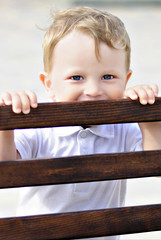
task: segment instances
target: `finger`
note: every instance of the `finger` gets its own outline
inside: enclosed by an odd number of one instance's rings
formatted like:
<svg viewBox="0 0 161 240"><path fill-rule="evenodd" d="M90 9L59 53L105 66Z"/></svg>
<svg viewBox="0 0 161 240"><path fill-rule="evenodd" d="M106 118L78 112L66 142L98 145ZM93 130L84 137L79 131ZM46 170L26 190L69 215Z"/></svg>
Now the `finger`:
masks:
<svg viewBox="0 0 161 240"><path fill-rule="evenodd" d="M155 97L154 92L150 86L146 85L138 85L140 86L136 86L130 89L130 91L129 95L132 100L134 100L138 98L139 98L140 103L144 105L148 104L146 103L153 104L155 101ZM132 94L134 94L135 92L134 98ZM135 96L136 94L137 98Z"/></svg>
<svg viewBox="0 0 161 240"><path fill-rule="evenodd" d="M28 114L30 111L30 100L28 96L25 91L21 91L20 93L19 91L19 95L21 103L21 110L24 114Z"/></svg>
<svg viewBox="0 0 161 240"><path fill-rule="evenodd" d="M150 86L154 93L155 97L157 97L159 92L159 89L157 84L151 84Z"/></svg>
<svg viewBox="0 0 161 240"><path fill-rule="evenodd" d="M138 95L134 88L129 88L125 90L124 95L125 98L130 98L132 100L137 100L138 99Z"/></svg>
<svg viewBox="0 0 161 240"><path fill-rule="evenodd" d="M3 99L0 98L0 106L4 105L4 103Z"/></svg>
<svg viewBox="0 0 161 240"><path fill-rule="evenodd" d="M10 93L9 92L6 92L2 93L2 94L0 98L0 103L6 105L11 105L12 103L12 97Z"/></svg>
<svg viewBox="0 0 161 240"><path fill-rule="evenodd" d="M38 104L37 103L37 97L35 93L31 91L25 91L25 93L27 96L30 102L30 106L33 108L36 108Z"/></svg>
<svg viewBox="0 0 161 240"><path fill-rule="evenodd" d="M143 85L141 88L139 86L136 90L139 98L139 100L142 105L146 105L148 103L149 99L147 91L144 87L143 89Z"/></svg>
<svg viewBox="0 0 161 240"><path fill-rule="evenodd" d="M155 101L156 94L158 90L157 85L153 84L155 85L148 86L150 85L143 85L141 89L138 90L139 98L140 98L140 102L143 104L153 104Z"/></svg>
<svg viewBox="0 0 161 240"><path fill-rule="evenodd" d="M22 109L21 99L18 93L17 92L13 92L11 93L12 101L12 108L13 112L18 114L19 113L23 110Z"/></svg>
<svg viewBox="0 0 161 240"><path fill-rule="evenodd" d="M151 87L149 86L148 85L145 89L147 96L147 103L152 104L155 102L155 93Z"/></svg>

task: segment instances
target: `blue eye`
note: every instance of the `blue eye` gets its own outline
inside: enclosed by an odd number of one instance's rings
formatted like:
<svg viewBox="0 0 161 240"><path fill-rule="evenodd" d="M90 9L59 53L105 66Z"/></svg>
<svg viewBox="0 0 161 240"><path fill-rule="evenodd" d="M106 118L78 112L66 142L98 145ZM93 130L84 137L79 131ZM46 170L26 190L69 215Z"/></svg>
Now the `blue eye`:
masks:
<svg viewBox="0 0 161 240"><path fill-rule="evenodd" d="M109 74L105 75L101 78L105 80L110 80L114 78L114 76Z"/></svg>
<svg viewBox="0 0 161 240"><path fill-rule="evenodd" d="M77 76L72 76L71 79L77 81L84 79L79 75L75 75Z"/></svg>

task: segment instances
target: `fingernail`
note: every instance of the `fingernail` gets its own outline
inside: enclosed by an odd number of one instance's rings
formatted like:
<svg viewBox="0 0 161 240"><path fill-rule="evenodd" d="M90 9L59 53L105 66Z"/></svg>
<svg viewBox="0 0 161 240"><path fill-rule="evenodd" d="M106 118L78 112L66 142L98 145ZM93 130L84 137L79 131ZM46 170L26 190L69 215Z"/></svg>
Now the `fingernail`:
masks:
<svg viewBox="0 0 161 240"><path fill-rule="evenodd" d="M39 105L36 103L32 103L32 107L35 108Z"/></svg>
<svg viewBox="0 0 161 240"><path fill-rule="evenodd" d="M17 108L12 110L16 113L21 113L21 109L19 108Z"/></svg>
<svg viewBox="0 0 161 240"><path fill-rule="evenodd" d="M137 95L136 94L132 94L134 95L131 95L131 99L136 100L137 99Z"/></svg>
<svg viewBox="0 0 161 240"><path fill-rule="evenodd" d="M144 99L140 102L144 105L146 105L147 104L147 100Z"/></svg>
<svg viewBox="0 0 161 240"><path fill-rule="evenodd" d="M156 101L154 99L150 99L149 102L149 104L152 104Z"/></svg>
<svg viewBox="0 0 161 240"><path fill-rule="evenodd" d="M28 114L30 111L30 109L24 109L23 112L24 114Z"/></svg>

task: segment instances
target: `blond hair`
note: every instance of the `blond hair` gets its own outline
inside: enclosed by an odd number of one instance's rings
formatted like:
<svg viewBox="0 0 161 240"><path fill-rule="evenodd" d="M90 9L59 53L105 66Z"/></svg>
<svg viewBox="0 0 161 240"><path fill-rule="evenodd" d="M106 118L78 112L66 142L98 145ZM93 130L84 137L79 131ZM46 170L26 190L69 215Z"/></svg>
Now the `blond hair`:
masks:
<svg viewBox="0 0 161 240"><path fill-rule="evenodd" d="M97 58L99 59L99 45L101 41L105 43L112 48L125 50L126 54L126 69L128 72L130 65L130 40L127 32L123 23L120 19L113 15L105 11L98 10L87 7L80 7L76 8L71 8L57 12L52 13L53 21L50 27L48 28L44 37L43 45L44 57L43 59L44 63L44 68L45 72L49 73L52 68L52 57L54 49L57 43L66 35L75 29L81 30L86 33L90 35L94 39L95 45L95 53Z"/></svg>

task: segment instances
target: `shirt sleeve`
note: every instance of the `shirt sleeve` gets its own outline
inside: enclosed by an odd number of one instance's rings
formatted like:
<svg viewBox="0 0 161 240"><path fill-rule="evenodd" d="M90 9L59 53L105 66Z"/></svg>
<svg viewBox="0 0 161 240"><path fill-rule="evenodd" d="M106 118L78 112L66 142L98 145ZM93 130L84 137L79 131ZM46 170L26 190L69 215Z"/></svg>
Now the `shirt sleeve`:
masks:
<svg viewBox="0 0 161 240"><path fill-rule="evenodd" d="M15 139L16 148L18 151L22 159L25 159L36 158L37 152L38 142L38 138L37 133L35 129L26 129L22 130L16 130L14 131Z"/></svg>
<svg viewBox="0 0 161 240"><path fill-rule="evenodd" d="M137 151L141 151L143 150L142 137L141 131L138 124L136 123L131 123L133 124L128 124L126 125L127 129L126 134L126 149L124 149L128 152Z"/></svg>

